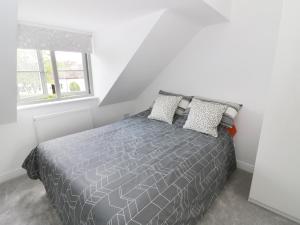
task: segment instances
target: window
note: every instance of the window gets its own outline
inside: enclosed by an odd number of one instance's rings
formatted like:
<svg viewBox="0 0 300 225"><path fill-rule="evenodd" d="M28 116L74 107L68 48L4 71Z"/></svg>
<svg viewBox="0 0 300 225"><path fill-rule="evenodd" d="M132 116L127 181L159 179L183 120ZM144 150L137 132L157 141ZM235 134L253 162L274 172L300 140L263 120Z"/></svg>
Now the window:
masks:
<svg viewBox="0 0 300 225"><path fill-rule="evenodd" d="M91 95L90 72L90 58L89 54L77 52L55 51L29 49L17 49L17 79L19 103L23 104L47 101L59 100L86 96Z"/></svg>

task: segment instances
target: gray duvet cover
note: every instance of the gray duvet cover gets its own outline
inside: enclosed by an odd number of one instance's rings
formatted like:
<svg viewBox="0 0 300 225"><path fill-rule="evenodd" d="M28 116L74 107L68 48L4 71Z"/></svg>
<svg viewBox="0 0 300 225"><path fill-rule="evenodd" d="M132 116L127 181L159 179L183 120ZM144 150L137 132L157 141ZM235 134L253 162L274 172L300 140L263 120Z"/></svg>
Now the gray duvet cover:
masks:
<svg viewBox="0 0 300 225"><path fill-rule="evenodd" d="M65 225L159 225L194 225L199 220L223 187L228 177L236 167L235 153L232 139L223 127L219 127L219 137L215 138L193 131L184 129L178 126L147 119L147 113L142 113L110 125L49 141L41 144L32 151L23 164L30 178L41 180L51 201Z"/></svg>

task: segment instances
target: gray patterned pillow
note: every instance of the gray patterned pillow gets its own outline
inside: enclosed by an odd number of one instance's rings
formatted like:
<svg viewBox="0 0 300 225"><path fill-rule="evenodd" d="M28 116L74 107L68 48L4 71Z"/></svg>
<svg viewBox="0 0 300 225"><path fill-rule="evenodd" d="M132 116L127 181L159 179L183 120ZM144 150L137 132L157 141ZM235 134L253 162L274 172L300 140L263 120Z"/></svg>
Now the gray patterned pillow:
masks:
<svg viewBox="0 0 300 225"><path fill-rule="evenodd" d="M225 126L230 128L233 126L235 118L242 107L244 105L236 103L222 100L212 99L204 97L194 97L202 101L216 103L228 106L228 107L224 114L223 115L221 122L221 124Z"/></svg>
<svg viewBox="0 0 300 225"><path fill-rule="evenodd" d="M193 99L191 103L191 108L186 122L183 128L194 130L207 134L208 134L214 137L218 137L218 135L217 128L221 121L223 115L227 108L227 106L210 102L205 102L197 99Z"/></svg>
<svg viewBox="0 0 300 225"><path fill-rule="evenodd" d="M172 124L174 115L180 101L181 101L182 97L183 96L175 96L159 95L155 101L150 115L148 117L149 119L153 119L162 121Z"/></svg>

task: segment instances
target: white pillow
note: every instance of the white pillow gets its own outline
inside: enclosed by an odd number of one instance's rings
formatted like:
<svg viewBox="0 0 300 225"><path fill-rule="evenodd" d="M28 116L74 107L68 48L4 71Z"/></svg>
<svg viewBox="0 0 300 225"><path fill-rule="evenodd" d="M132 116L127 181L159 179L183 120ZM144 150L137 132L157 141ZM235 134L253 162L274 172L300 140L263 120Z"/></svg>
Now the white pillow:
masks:
<svg viewBox="0 0 300 225"><path fill-rule="evenodd" d="M162 121L172 124L174 115L180 101L181 101L182 97L183 96L175 96L159 95L155 101L150 115L148 117L149 119L153 119Z"/></svg>
<svg viewBox="0 0 300 225"><path fill-rule="evenodd" d="M183 128L189 129L201 132L216 137L218 136L217 128L221 121L223 115L227 108L227 106L210 102L205 102L194 98L190 104L191 108L186 122Z"/></svg>

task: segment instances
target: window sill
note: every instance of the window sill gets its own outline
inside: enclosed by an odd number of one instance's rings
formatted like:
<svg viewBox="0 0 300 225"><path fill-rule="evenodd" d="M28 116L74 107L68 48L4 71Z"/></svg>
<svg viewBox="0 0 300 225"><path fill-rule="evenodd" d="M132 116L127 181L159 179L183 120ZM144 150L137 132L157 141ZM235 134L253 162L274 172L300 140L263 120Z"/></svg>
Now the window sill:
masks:
<svg viewBox="0 0 300 225"><path fill-rule="evenodd" d="M33 104L25 105L21 105L17 106L17 110L24 110L37 108L50 106L55 105L59 105L68 103L84 101L95 100L99 100L99 98L95 96L89 96L87 97L77 98L62 100L47 102Z"/></svg>

